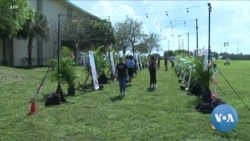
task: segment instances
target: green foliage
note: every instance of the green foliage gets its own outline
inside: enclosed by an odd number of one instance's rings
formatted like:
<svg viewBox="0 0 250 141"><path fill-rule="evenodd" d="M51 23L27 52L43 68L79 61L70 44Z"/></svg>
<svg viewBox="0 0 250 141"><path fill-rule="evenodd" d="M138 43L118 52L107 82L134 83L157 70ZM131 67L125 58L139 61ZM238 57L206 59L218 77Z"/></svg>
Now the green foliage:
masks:
<svg viewBox="0 0 250 141"><path fill-rule="evenodd" d="M109 63L107 58L106 57L102 52L101 49L102 51L103 46L102 46L98 48L94 51L94 57L95 61L96 69L98 75L102 75L105 69L105 68L109 67ZM91 70L89 62L88 61L86 68L86 69L90 74L91 72Z"/></svg>
<svg viewBox="0 0 250 141"><path fill-rule="evenodd" d="M147 38L145 35L144 40L143 46L144 45L146 47L148 55L149 54L151 54L153 50L157 50L157 52L160 48L160 43L159 45L160 40L160 36L159 35L154 33L150 33L150 34Z"/></svg>
<svg viewBox="0 0 250 141"><path fill-rule="evenodd" d="M174 52L171 50L167 50L169 51L164 51L164 57L167 56L167 57L174 56Z"/></svg>
<svg viewBox="0 0 250 141"><path fill-rule="evenodd" d="M56 68L57 63L57 59L53 58L49 58L51 59L46 60L45 64L46 66L50 66L54 68L55 66Z"/></svg>
<svg viewBox="0 0 250 141"><path fill-rule="evenodd" d="M67 42L71 44L70 46L73 47L73 45L76 49L75 50L79 49L80 50L85 51L93 49L92 47L97 47L101 45L103 45L106 47L112 43L114 43L114 30L112 27L111 23L106 21L107 20L96 20L88 19L76 16L72 16L72 18L68 18L64 20L62 20L62 28L64 29L62 33L64 42ZM106 50L106 48L103 49Z"/></svg>
<svg viewBox="0 0 250 141"><path fill-rule="evenodd" d="M0 3L0 25L0 37L8 37L12 38L16 36L18 31L22 29L26 21L29 17L29 7L28 0L1 0Z"/></svg>
<svg viewBox="0 0 250 141"><path fill-rule="evenodd" d="M192 76L192 82L198 82L204 88L208 87L211 80L212 73L212 69L208 67L209 68L204 68L204 62L205 56L200 56L193 59L192 57L181 57L180 55L176 55L178 56L175 56L175 70L180 74L185 74L185 76L188 76L190 74L191 68L193 69Z"/></svg>
<svg viewBox="0 0 250 141"><path fill-rule="evenodd" d="M29 8L27 14L28 16L21 30L18 31L18 33L17 37L19 38L23 38L25 39L31 36L34 37L36 37L40 39L45 39L46 41L49 37L50 31L50 29L48 21L47 16L38 11L34 11L33 9Z"/></svg>
<svg viewBox="0 0 250 141"><path fill-rule="evenodd" d="M76 64L73 58L70 57L70 50L66 47L62 47L61 53L64 54L60 57L59 62L59 69L57 66L53 74L53 78L58 79L59 77L59 79L62 83L66 83L70 89L75 87L75 81L77 77L76 68ZM58 63L57 60L54 60L55 65L56 64Z"/></svg>
<svg viewBox="0 0 250 141"><path fill-rule="evenodd" d="M61 56L59 57L70 57L71 55L71 49L68 47L64 46L63 45L61 50L60 53Z"/></svg>
<svg viewBox="0 0 250 141"><path fill-rule="evenodd" d="M62 83L67 83L69 88L74 88L75 86L75 81L74 81L77 77L77 75L75 71L75 65L76 65L73 59L68 57L64 57L60 59L59 75L59 77Z"/></svg>
<svg viewBox="0 0 250 141"><path fill-rule="evenodd" d="M212 69L204 69L204 61L205 57L203 56L199 57L197 57L194 62L195 68L193 77L195 77L202 86L204 88L208 86L209 86L209 82L211 81L212 71Z"/></svg>
<svg viewBox="0 0 250 141"><path fill-rule="evenodd" d="M175 68L176 72L178 72L180 74L185 74L185 76L188 76L190 71L190 66L191 68L194 64L192 63L194 63L192 58L190 57L185 56L187 57L181 57L180 55L176 55L178 56L175 56Z"/></svg>
<svg viewBox="0 0 250 141"><path fill-rule="evenodd" d="M142 39L144 35L142 32L142 27L140 23L133 19L129 18L128 18L122 23L118 23L114 26L116 26L116 33L117 31L116 39L117 39L116 43L119 45L116 45L121 47L122 48L118 48L123 51L123 54L126 54L126 52L128 49L132 49L132 53L134 54L134 52L138 49L134 47L136 46L134 45L139 44Z"/></svg>
<svg viewBox="0 0 250 141"><path fill-rule="evenodd" d="M28 62L29 66L31 66L32 60L31 58L32 54L32 47L34 38L37 37L38 39L42 39L46 40L48 39L50 34L50 30L48 22L46 15L45 15L38 11L33 11L30 7L28 10L28 17L25 22L22 29L18 31L18 35L17 36L18 38L22 38L24 39L28 38Z"/></svg>
<svg viewBox="0 0 250 141"><path fill-rule="evenodd" d="M174 54L184 56L184 55L186 51L184 50L176 50L175 49Z"/></svg>

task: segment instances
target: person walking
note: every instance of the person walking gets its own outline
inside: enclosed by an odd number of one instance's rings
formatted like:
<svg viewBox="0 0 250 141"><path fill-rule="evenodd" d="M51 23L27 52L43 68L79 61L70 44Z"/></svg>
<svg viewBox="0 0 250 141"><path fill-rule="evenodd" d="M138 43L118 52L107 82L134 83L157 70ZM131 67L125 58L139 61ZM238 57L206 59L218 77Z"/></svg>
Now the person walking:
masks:
<svg viewBox="0 0 250 141"><path fill-rule="evenodd" d="M135 56L133 56L134 64L134 77L138 76L137 75L138 67L138 62Z"/></svg>
<svg viewBox="0 0 250 141"><path fill-rule="evenodd" d="M135 62L132 55L131 55L127 58L129 58L127 62L128 72L128 78L129 76L128 81L129 85L131 85L132 80L135 70Z"/></svg>
<svg viewBox="0 0 250 141"><path fill-rule="evenodd" d="M149 64L149 68L150 78L150 84L149 88L157 88L156 73L156 68L157 70L156 65L157 65L156 62L154 55L153 57L152 55L151 60Z"/></svg>
<svg viewBox="0 0 250 141"><path fill-rule="evenodd" d="M114 77L117 77L119 82L120 94L120 96L125 96L126 82L128 75L128 70L127 65L123 60L122 58L119 58L119 62L116 67L115 75L117 75Z"/></svg>
<svg viewBox="0 0 250 141"><path fill-rule="evenodd" d="M158 58L158 62L157 60L158 66L159 70L160 68L160 62L161 58L159 56Z"/></svg>
<svg viewBox="0 0 250 141"><path fill-rule="evenodd" d="M171 68L174 68L174 59L172 59L174 58L170 59L171 64Z"/></svg>
<svg viewBox="0 0 250 141"><path fill-rule="evenodd" d="M164 59L165 71L168 71L168 57L166 55Z"/></svg>

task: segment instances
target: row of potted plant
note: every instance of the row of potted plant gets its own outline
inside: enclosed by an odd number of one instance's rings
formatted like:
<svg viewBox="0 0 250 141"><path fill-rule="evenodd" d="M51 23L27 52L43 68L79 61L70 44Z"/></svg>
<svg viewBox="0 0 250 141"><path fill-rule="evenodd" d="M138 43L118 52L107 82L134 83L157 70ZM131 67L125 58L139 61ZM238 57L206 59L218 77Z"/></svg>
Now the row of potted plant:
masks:
<svg viewBox="0 0 250 141"><path fill-rule="evenodd" d="M205 56L203 55L195 57L186 56L184 57L180 56L176 56L175 63L175 71L177 76L182 78L182 80L189 84L185 85L187 86L186 90L187 90L191 93L197 96L201 96L202 98L206 97L207 91L209 91L209 84L211 80L212 72L212 70L208 67L206 68L204 64ZM195 93L191 90L193 90L195 86L199 86L199 92L195 92Z"/></svg>

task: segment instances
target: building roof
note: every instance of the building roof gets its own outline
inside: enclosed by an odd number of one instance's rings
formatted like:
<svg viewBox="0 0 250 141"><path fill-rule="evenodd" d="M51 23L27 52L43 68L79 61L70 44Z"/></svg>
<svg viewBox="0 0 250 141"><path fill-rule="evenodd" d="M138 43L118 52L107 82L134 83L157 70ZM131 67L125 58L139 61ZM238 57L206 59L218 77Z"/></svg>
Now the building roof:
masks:
<svg viewBox="0 0 250 141"><path fill-rule="evenodd" d="M100 18L88 12L81 8L76 5L75 5L68 0L66 0L62 1L62 2L67 5L73 9L77 10L77 12L80 12L86 16L88 16L92 18L98 20L102 20Z"/></svg>

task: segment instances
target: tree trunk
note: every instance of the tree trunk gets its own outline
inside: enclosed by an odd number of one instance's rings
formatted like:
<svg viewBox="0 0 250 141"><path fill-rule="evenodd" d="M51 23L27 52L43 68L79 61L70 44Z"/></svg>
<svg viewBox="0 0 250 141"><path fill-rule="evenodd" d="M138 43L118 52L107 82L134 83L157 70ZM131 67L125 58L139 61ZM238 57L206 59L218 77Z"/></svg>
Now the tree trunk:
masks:
<svg viewBox="0 0 250 141"><path fill-rule="evenodd" d="M73 41L75 42L76 52L76 59L75 57L76 61L76 66L78 66L78 53L79 55L78 42L77 41Z"/></svg>
<svg viewBox="0 0 250 141"><path fill-rule="evenodd" d="M34 37L32 33L29 37L28 42L28 66L31 67L32 65L32 46Z"/></svg>
<svg viewBox="0 0 250 141"><path fill-rule="evenodd" d="M135 56L134 45L132 45L132 50L133 56Z"/></svg>
<svg viewBox="0 0 250 141"><path fill-rule="evenodd" d="M128 47L124 46L123 47L123 51L122 49L123 52L123 56L125 56L126 52L126 48Z"/></svg>

